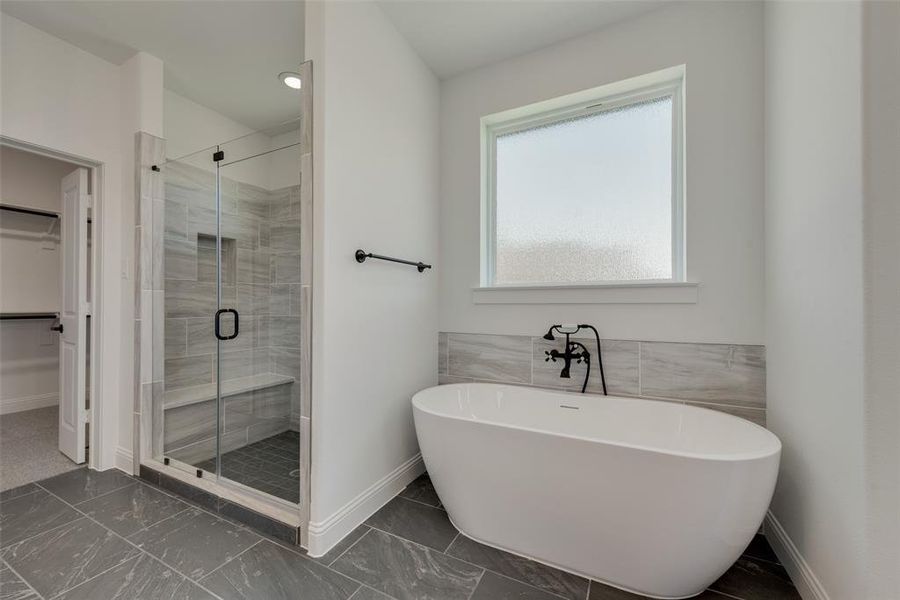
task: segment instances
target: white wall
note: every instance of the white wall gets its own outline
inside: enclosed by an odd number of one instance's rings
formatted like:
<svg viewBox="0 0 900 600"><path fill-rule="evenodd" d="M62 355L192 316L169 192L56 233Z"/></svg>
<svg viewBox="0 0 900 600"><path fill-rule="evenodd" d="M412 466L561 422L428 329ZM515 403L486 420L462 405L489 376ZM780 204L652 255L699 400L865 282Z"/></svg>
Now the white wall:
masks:
<svg viewBox="0 0 900 600"><path fill-rule="evenodd" d="M865 475L863 233L864 203L862 149L862 72L861 3L768 3L765 10L766 44L766 318L768 425L784 442L781 471L771 511L832 599L865 598ZM805 580L794 571L794 579L801 586Z"/></svg>
<svg viewBox="0 0 900 600"><path fill-rule="evenodd" d="M413 392L436 383L437 273L372 261L361 266L353 259L356 248L402 257L436 262L438 226L438 82L374 3L317 3L307 6L307 57L313 59L315 111L314 132L314 170L313 407L310 551L315 555L326 549L392 496L419 467L415 463L355 510L352 502L418 454L410 403Z"/></svg>
<svg viewBox="0 0 900 600"><path fill-rule="evenodd" d="M865 207L864 227L865 243L866 422L868 511L867 518L868 545L867 560L870 598L900 598L900 446L900 267L900 97L900 2L870 2L863 5L863 54Z"/></svg>
<svg viewBox="0 0 900 600"><path fill-rule="evenodd" d="M0 312L59 312L60 256L58 245L59 232L58 221L5 211L0 214L0 281L16 283L0 286ZM60 212L61 179L75 170L78 166L5 146L0 148L0 202L54 212Z"/></svg>
<svg viewBox="0 0 900 600"><path fill-rule="evenodd" d="M98 58L5 14L0 14L2 85L0 92L0 133L11 138L101 163L102 235L97 252L101 258L101 276L104 284L97 302L102 311L100 348L103 378L98 382L103 403L97 413L108 436L92 449L92 456L101 470L114 466L117 447L131 448L131 419L119 419L120 414L131 414L133 399L132 375L133 245L131 238L133 230L133 134L143 122L151 129L162 120L160 116L152 117L162 106L151 97L139 102L129 82L148 84L145 70L151 68L161 73L161 64L148 59L133 59L119 67Z"/></svg>
<svg viewBox="0 0 900 600"><path fill-rule="evenodd" d="M164 90L166 157L170 159L181 159L194 166L214 170L214 164L211 159L212 147L223 144L227 162L233 158L251 156L298 141L298 130L272 136L258 132L219 113L169 90ZM299 183L300 152L298 147L226 166L223 174L228 178L271 190L278 189Z"/></svg>
<svg viewBox="0 0 900 600"><path fill-rule="evenodd" d="M47 157L4 146L0 150L0 199L2 203L28 207L53 212L60 211L61 179L75 169L73 165Z"/></svg>
<svg viewBox="0 0 900 600"><path fill-rule="evenodd" d="M763 318L763 179L762 8L760 3L701 2L676 4L539 51L472 71L441 83L441 252L437 271L441 284L440 329L445 331L532 335L554 322L594 323L605 338L762 344ZM482 116L663 69L686 63L686 176L687 272L689 280L701 282L699 303L687 305L474 305L471 290L479 284L480 189L479 120Z"/></svg>
<svg viewBox="0 0 900 600"><path fill-rule="evenodd" d="M0 215L0 283L0 312L59 312L60 262L58 221L3 211ZM49 330L53 321L0 321L0 414L58 404L58 335ZM60 181L75 169L74 165L4 146L0 150L0 197L3 203L56 212L60 210Z"/></svg>
<svg viewBox="0 0 900 600"><path fill-rule="evenodd" d="M297 145L268 155L269 159L268 167L269 171L268 178L268 187L271 191L300 184L300 172L301 146ZM284 148L289 145L300 142L300 129L271 137L271 148Z"/></svg>

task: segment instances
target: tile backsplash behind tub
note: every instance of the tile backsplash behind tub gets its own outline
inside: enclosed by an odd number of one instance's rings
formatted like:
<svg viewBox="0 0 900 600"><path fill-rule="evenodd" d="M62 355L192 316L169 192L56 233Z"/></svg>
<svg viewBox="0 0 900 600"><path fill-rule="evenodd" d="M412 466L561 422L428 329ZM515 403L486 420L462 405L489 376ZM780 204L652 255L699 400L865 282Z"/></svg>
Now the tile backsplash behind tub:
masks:
<svg viewBox="0 0 900 600"><path fill-rule="evenodd" d="M766 392L765 346L644 341L601 340L602 356L608 392L612 395L640 397L682 402L726 412L765 425ZM539 337L440 332L438 341L439 355L439 384L478 381L506 383L579 392L583 383L586 366L572 363L570 379L559 378L562 362L547 362L545 351L564 349L562 335L554 342ZM602 393L595 338L572 338L583 343L592 355L592 366L587 393Z"/></svg>

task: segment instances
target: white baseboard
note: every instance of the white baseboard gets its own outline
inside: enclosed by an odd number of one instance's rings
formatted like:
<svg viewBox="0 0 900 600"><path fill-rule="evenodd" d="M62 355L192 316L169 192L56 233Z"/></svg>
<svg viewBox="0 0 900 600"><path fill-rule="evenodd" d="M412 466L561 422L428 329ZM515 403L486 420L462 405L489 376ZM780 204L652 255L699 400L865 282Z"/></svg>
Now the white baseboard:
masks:
<svg viewBox="0 0 900 600"><path fill-rule="evenodd" d="M115 467L120 470L128 474L133 475L134 466L133 461L133 454L131 450L121 447L117 447L115 454Z"/></svg>
<svg viewBox="0 0 900 600"><path fill-rule="evenodd" d="M16 398L12 398L0 400L0 415L8 414L45 407L54 406L59 404L58 393L51 393L49 394L35 395Z"/></svg>
<svg viewBox="0 0 900 600"><path fill-rule="evenodd" d="M766 538L790 576L802 598L806 600L830 600L826 591L812 569L788 535L785 529L771 511L767 513L765 530Z"/></svg>
<svg viewBox="0 0 900 600"><path fill-rule="evenodd" d="M319 557L325 554L352 531L393 498L425 471L421 456L418 453L364 491L326 519L318 522L310 522L308 530L308 554L313 557Z"/></svg>

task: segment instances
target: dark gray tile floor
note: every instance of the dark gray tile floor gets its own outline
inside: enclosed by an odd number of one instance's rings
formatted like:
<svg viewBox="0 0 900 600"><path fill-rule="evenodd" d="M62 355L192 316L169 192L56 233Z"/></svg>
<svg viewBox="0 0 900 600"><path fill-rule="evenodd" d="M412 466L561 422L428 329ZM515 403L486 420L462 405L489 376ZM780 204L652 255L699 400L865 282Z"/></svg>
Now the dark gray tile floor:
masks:
<svg viewBox="0 0 900 600"><path fill-rule="evenodd" d="M416 481L324 557L310 559L302 550L268 538L152 486L114 471L99 473L83 469L0 494L0 599L26 600L150 600L267 599L350 600L641 600L637 596L472 542L454 530L426 475ZM756 538L733 568L698 598L702 600L798 600L799 596L763 537Z"/></svg>
<svg viewBox="0 0 900 600"><path fill-rule="evenodd" d="M221 475L229 479L294 503L298 503L300 498L299 459L300 444L299 433L294 431L287 431L224 454L222 458L222 470ZM214 457L195 466L207 471L216 472L216 462Z"/></svg>

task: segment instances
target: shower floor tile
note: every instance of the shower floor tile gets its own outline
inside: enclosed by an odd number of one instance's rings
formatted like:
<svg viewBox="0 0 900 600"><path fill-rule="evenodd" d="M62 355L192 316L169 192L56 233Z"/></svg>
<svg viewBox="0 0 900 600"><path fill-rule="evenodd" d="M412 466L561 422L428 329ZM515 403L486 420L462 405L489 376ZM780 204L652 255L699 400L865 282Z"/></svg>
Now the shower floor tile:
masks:
<svg viewBox="0 0 900 600"><path fill-rule="evenodd" d="M300 437L298 432L287 431L226 453L222 457L222 476L231 480L294 503L298 503L300 499L299 457L300 447ZM216 472L216 460L213 458L198 464L197 467L212 472Z"/></svg>

